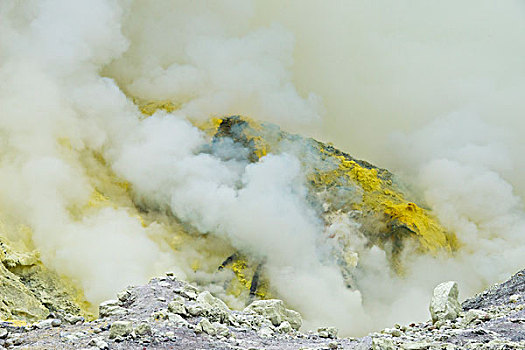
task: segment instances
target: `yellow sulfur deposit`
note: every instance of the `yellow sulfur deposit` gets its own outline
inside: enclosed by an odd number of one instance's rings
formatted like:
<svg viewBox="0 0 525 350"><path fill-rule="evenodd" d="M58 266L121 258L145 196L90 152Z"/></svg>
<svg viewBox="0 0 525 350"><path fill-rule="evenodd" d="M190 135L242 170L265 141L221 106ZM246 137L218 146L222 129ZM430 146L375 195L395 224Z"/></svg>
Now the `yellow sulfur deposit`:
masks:
<svg viewBox="0 0 525 350"><path fill-rule="evenodd" d="M256 162L269 152L280 153L280 143L292 143L302 150L296 155L302 160L311 194L317 194L321 206L325 208L321 214L325 218L326 226L330 225L331 214L336 212L340 215L349 215L361 225L360 231L365 235L371 244L375 244L386 250L396 271L401 272L402 268L399 256L406 244L415 244L416 249L423 253L451 252L459 248L456 236L443 228L432 214L408 199L406 194L394 183L394 176L386 170L378 168L369 163L355 159L330 145L283 132L274 125L260 124L248 118L236 116L223 119L214 138L229 137L252 151L249 161ZM350 245L344 242L344 238L339 238L342 247L341 258L345 262L349 253L344 250Z"/></svg>
<svg viewBox="0 0 525 350"><path fill-rule="evenodd" d="M66 278L57 274L43 265L35 251L16 250L12 247L16 245L3 236L0 240L0 295L2 299L0 306L0 319L33 321L44 318L51 312L59 311L64 314L71 314L80 315L91 319L93 315L89 312L91 306L85 300L81 291Z"/></svg>
<svg viewBox="0 0 525 350"><path fill-rule="evenodd" d="M361 190L362 200L350 203L352 209L359 211L363 218L370 217L385 223L383 231L376 226L368 231L369 236L379 235L384 238L397 240L396 244L401 244L404 238L417 238L418 248L424 252L435 252L442 250L450 252L458 248L458 244L456 238L439 224L429 211L406 199L404 194L393 184L392 175L383 169L376 168L365 162L358 163L354 160L349 160L350 156L346 155L339 155L331 148L320 146L320 150L324 157L330 157L339 164L337 168L332 170L315 172L309 177L315 188L330 188L334 186L348 186L351 182ZM405 229L404 236L399 237L394 233L401 228ZM374 238L374 242L382 243Z"/></svg>
<svg viewBox="0 0 525 350"><path fill-rule="evenodd" d="M140 110L144 115L149 116L154 115L155 111L160 109L170 113L176 110L181 106L177 105L172 102L168 100L162 100L160 101L152 101L144 103L141 103L137 101L135 101L139 107Z"/></svg>
<svg viewBox="0 0 525 350"><path fill-rule="evenodd" d="M258 122L246 117L233 116L229 117L212 118L207 122L194 123L212 137L212 144L224 138L229 138L249 151L247 161L256 162L269 153L280 153L283 144L299 150L296 155L303 163L308 186L312 196L313 204L323 208L319 215L325 219L325 223L328 227L335 212L339 216L348 216L359 223L361 231L371 245L377 245L386 251L394 270L401 273L403 269L400 255L405 247L409 245L421 253L437 254L441 252L450 253L458 248L458 242L455 236L442 227L430 211L420 206L395 184L393 174L364 161L358 160L330 145L281 131L276 125ZM358 257L356 253L347 249L352 246L346 237L337 237L340 247L340 260L345 262L349 267L358 266ZM231 266L232 271L236 274L238 282L236 288L230 288L232 292L240 286L248 289L251 284L244 271L254 263L244 259ZM165 103L154 103L147 106L170 110Z"/></svg>

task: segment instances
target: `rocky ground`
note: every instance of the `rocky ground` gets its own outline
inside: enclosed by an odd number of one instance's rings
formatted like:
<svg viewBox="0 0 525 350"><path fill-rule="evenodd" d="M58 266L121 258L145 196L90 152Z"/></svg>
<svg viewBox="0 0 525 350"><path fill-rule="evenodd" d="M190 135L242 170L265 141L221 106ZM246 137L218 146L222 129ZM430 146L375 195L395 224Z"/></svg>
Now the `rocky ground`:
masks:
<svg viewBox="0 0 525 350"><path fill-rule="evenodd" d="M329 327L305 334L298 331L302 321L298 313L285 308L280 300L256 301L242 311L232 311L220 300L168 274L164 277L152 279L147 285L132 287L118 294L118 298L100 304L100 318L86 323L81 317L64 319L52 318L32 324L18 322L2 322L0 329L0 344L7 348L34 349L267 349L494 349L525 349L525 269L504 283L497 285L459 305L457 301L457 285L452 282L444 283L435 289L431 304L432 320L424 323L395 326L359 339L337 337L337 330Z"/></svg>

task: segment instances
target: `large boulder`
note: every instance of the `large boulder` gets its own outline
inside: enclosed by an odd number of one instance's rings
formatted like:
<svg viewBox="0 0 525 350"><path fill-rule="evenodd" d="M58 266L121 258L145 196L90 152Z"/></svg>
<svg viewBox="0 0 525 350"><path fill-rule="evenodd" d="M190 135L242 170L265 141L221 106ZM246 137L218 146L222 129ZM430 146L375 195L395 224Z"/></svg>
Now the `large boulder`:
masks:
<svg viewBox="0 0 525 350"><path fill-rule="evenodd" d="M438 285L434 290L430 305L430 311L433 323L438 321L455 320L459 315L462 309L458 299L458 294L459 294L457 282L453 281L448 281Z"/></svg>
<svg viewBox="0 0 525 350"><path fill-rule="evenodd" d="M208 291L204 291L197 296L197 303L203 308L202 314L209 318L210 320L214 321L223 322L227 320L230 312L230 310L226 304L221 300L211 295Z"/></svg>
<svg viewBox="0 0 525 350"><path fill-rule="evenodd" d="M268 300L260 300L252 302L251 304L244 309L245 312L258 314L269 320L275 326L279 326L282 322L286 321L290 324L293 329L297 330L301 327L302 323L302 319L300 314L296 311L285 308L282 300L272 299Z"/></svg>

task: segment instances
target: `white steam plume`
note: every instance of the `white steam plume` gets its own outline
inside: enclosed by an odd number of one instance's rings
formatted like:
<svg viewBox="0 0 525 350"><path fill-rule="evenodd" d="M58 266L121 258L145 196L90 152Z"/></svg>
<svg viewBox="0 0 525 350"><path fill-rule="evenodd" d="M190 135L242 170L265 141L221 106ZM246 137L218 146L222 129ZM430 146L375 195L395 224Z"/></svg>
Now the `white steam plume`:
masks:
<svg viewBox="0 0 525 350"><path fill-rule="evenodd" d="M310 325L333 323L347 333L358 333L395 322L426 318L426 306L431 287L444 279L457 278L466 296L522 267L524 216L521 202L523 165L516 156L524 147L504 126L523 132L523 67L517 53L525 52L521 38L525 27L521 3L474 2L481 11L471 11L469 2L434 5L433 10L406 2L281 2L259 1L64 1L1 1L0 5L0 210L33 228L33 244L41 251L43 261L79 283L90 301L98 302L130 283L140 282L162 270L184 265L184 257L168 250L152 238L154 227L145 227L125 209L104 208L76 218L71 209L84 206L95 189L82 155L88 149L101 153L120 177L130 181L139 200L169 210L203 232L228 237L235 246L267 259L267 271L281 296L303 313ZM206 137L187 121L218 115L241 114L278 123L289 129L321 134L317 128L322 110L319 94L327 104L324 135L345 146L350 153L396 167L410 178L445 226L456 232L464 246L456 258L405 257L411 267L404 279L390 275L384 252L376 248L361 251L359 284L363 293L363 308L360 293L346 290L336 268L319 263L316 244L324 229L307 202L298 160L292 154L270 155L255 165L200 152ZM158 112L144 121L129 97L146 101L168 99L180 104L177 113ZM412 131L394 140L395 147L385 147L391 130L417 129L423 122L456 111L460 112L419 131ZM463 117L463 109L493 123ZM492 125L498 117L504 117L496 130Z"/></svg>

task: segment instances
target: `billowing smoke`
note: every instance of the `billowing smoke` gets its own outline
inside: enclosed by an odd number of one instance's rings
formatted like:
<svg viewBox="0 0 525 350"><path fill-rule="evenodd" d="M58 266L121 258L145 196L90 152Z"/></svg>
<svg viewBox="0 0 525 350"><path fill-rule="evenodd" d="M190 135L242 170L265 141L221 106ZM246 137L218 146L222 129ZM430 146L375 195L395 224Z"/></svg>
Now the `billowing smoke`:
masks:
<svg viewBox="0 0 525 350"><path fill-rule="evenodd" d="M100 173L93 169L93 152L102 156L111 170L131 185L137 203L171 213L203 234L214 235L266 262L266 271L280 297L303 314L308 326L332 324L353 335L393 323L427 318L426 306L431 288L442 280L457 279L465 297L523 267L525 216L522 209L519 152L523 147L510 131L521 132L523 69L519 57L525 48L519 39L525 30L521 3L434 4L435 9L403 2L385 3L233 1L3 1L0 6L0 207L2 216L32 227L32 241L45 263L80 284L90 302L99 302L130 283L139 283L156 274L174 268L183 279L190 271L188 260L201 253L197 247L175 252L159 239L160 225L143 223L128 206L84 209L99 186ZM190 122L239 113L335 141L350 153L399 171L447 228L456 232L463 246L456 256L431 258L405 254L409 271L401 278L391 274L385 254L377 247L360 251L360 292L346 289L336 266L319 262L318 241L325 228L308 203L300 163L293 152L266 156L255 164L202 151L207 137ZM178 106L174 113L159 111L145 120L134 103L168 99ZM233 155L239 150L224 149Z"/></svg>

